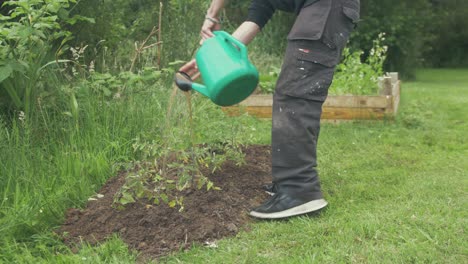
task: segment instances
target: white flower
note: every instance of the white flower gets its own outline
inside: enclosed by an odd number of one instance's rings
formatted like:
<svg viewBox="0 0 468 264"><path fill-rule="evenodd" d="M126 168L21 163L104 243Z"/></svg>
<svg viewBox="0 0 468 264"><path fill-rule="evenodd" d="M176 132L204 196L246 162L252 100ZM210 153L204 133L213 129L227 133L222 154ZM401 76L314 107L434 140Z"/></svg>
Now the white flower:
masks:
<svg viewBox="0 0 468 264"><path fill-rule="evenodd" d="M89 72L91 73L95 72L95 66L94 61L91 61L89 67Z"/></svg>
<svg viewBox="0 0 468 264"><path fill-rule="evenodd" d="M18 118L21 122L24 122L26 118L25 115L26 114L22 111L19 111Z"/></svg>

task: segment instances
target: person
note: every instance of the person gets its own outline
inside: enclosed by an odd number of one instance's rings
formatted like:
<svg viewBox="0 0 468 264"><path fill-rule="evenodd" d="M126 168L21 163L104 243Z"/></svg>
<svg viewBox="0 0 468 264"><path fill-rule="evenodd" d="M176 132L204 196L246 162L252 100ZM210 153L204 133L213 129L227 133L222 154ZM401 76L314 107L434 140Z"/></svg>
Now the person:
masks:
<svg viewBox="0 0 468 264"><path fill-rule="evenodd" d="M323 103L327 97L329 88L332 82L336 66L339 62L342 51L348 41L350 35L359 19L360 11L360 0L253 0L250 5L247 18L235 31L232 35L245 44L249 44L267 23L276 10L296 13L296 19L287 37L287 47L273 97L272 132L272 183L265 188L273 194L268 200L250 212L251 216L263 219L273 219L284 218L318 211L327 205L322 193L317 171L316 152ZM225 4L225 0L212 0L200 33L203 40L213 37L213 31L221 29L219 14ZM196 63L193 59L179 69L193 76L199 75Z"/></svg>

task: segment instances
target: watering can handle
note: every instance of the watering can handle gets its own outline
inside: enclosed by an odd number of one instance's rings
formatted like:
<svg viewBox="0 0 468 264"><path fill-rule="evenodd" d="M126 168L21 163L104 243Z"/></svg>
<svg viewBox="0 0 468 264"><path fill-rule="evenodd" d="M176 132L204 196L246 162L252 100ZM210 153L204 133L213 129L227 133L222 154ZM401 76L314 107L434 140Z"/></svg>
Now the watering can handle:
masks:
<svg viewBox="0 0 468 264"><path fill-rule="evenodd" d="M244 43L243 43L228 33L224 31L216 31L212 32L216 35L219 35L224 37L229 41L236 45L238 47L242 57L244 58L248 58L248 53L247 48Z"/></svg>

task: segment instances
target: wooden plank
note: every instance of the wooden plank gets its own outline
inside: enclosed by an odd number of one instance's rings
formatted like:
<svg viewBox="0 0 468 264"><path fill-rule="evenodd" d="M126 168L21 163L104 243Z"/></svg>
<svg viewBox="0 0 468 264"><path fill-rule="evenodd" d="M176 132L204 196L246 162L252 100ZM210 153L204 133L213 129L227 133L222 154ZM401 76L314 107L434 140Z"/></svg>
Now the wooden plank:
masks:
<svg viewBox="0 0 468 264"><path fill-rule="evenodd" d="M392 112L395 116L398 112L400 102L401 84L401 83L398 79L397 81L394 85L392 94L393 93L394 94L393 97L393 110Z"/></svg>
<svg viewBox="0 0 468 264"><path fill-rule="evenodd" d="M397 72L391 72L389 73L388 74L388 75L391 79L392 85L398 84L396 83L399 82L399 73ZM392 95L397 95L393 93L392 93Z"/></svg>
<svg viewBox="0 0 468 264"><path fill-rule="evenodd" d="M232 116L238 116L242 114L247 112L249 115L261 118L271 118L272 116L272 107L270 106L251 106L247 107L243 106L232 106L230 107L223 107L222 109L227 115Z"/></svg>
<svg viewBox="0 0 468 264"><path fill-rule="evenodd" d="M335 107L363 108L370 108L381 107L383 108L391 106L392 101L389 96L328 96L327 100L324 102L324 106ZM271 95L253 95L239 104L242 106L272 106L273 99Z"/></svg>
<svg viewBox="0 0 468 264"><path fill-rule="evenodd" d="M380 95L392 95L392 77L388 76L384 76L384 77L382 81L382 85L383 85L381 90L380 91Z"/></svg>
<svg viewBox="0 0 468 264"><path fill-rule="evenodd" d="M328 107L324 107L322 114L322 119L330 119L347 120L351 120L356 119L365 120L382 119L388 115L383 108L364 108L360 109L356 108L346 108Z"/></svg>
<svg viewBox="0 0 468 264"><path fill-rule="evenodd" d="M389 116L389 113L387 113L385 108L360 108L338 107L323 107L322 119L331 119L346 120L359 119L363 120L382 119L387 116ZM272 114L272 107L263 106L259 106L241 107L236 106L234 107L224 107L223 111L230 116L237 116L246 112L250 115L261 118L271 118Z"/></svg>
<svg viewBox="0 0 468 264"><path fill-rule="evenodd" d="M387 96L328 96L327 100L324 102L324 106L329 107L337 107L358 108L385 108L391 105L391 98Z"/></svg>
<svg viewBox="0 0 468 264"><path fill-rule="evenodd" d="M250 96L245 100L240 103L241 106L272 106L273 96L273 95L269 94L271 95L252 95Z"/></svg>

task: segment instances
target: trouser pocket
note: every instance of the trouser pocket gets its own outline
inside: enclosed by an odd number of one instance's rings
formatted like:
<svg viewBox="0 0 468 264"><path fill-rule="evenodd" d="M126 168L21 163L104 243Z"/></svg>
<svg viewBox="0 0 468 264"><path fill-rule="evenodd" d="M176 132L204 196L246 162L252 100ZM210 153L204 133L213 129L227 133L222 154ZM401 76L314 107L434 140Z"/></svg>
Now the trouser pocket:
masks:
<svg viewBox="0 0 468 264"><path fill-rule="evenodd" d="M328 94L328 90L332 82L335 67L339 60L339 55L337 50L328 48L326 45L319 41L298 40L296 41L289 41L284 61L275 92L281 94L312 100L324 102Z"/></svg>
<svg viewBox="0 0 468 264"><path fill-rule="evenodd" d="M332 0L320 0L316 1L312 1L310 4L306 4L301 10L288 36L288 40L318 40L322 37L327 21L332 5Z"/></svg>
<svg viewBox="0 0 468 264"><path fill-rule="evenodd" d="M332 0L332 6L328 20L323 32L321 40L328 46L332 49L338 49L341 53L341 51L345 46L351 34L351 33L359 19L360 5L358 0Z"/></svg>
<svg viewBox="0 0 468 264"><path fill-rule="evenodd" d="M350 19L353 24L357 24L360 18L360 0L347 0L345 1L344 1L342 9L343 9L343 13L346 17Z"/></svg>
<svg viewBox="0 0 468 264"><path fill-rule="evenodd" d="M304 6L297 17L295 22L291 30L288 35L288 40L320 40L332 49L343 49L352 31L359 19L360 13L360 0L318 0L316 1L306 1Z"/></svg>

